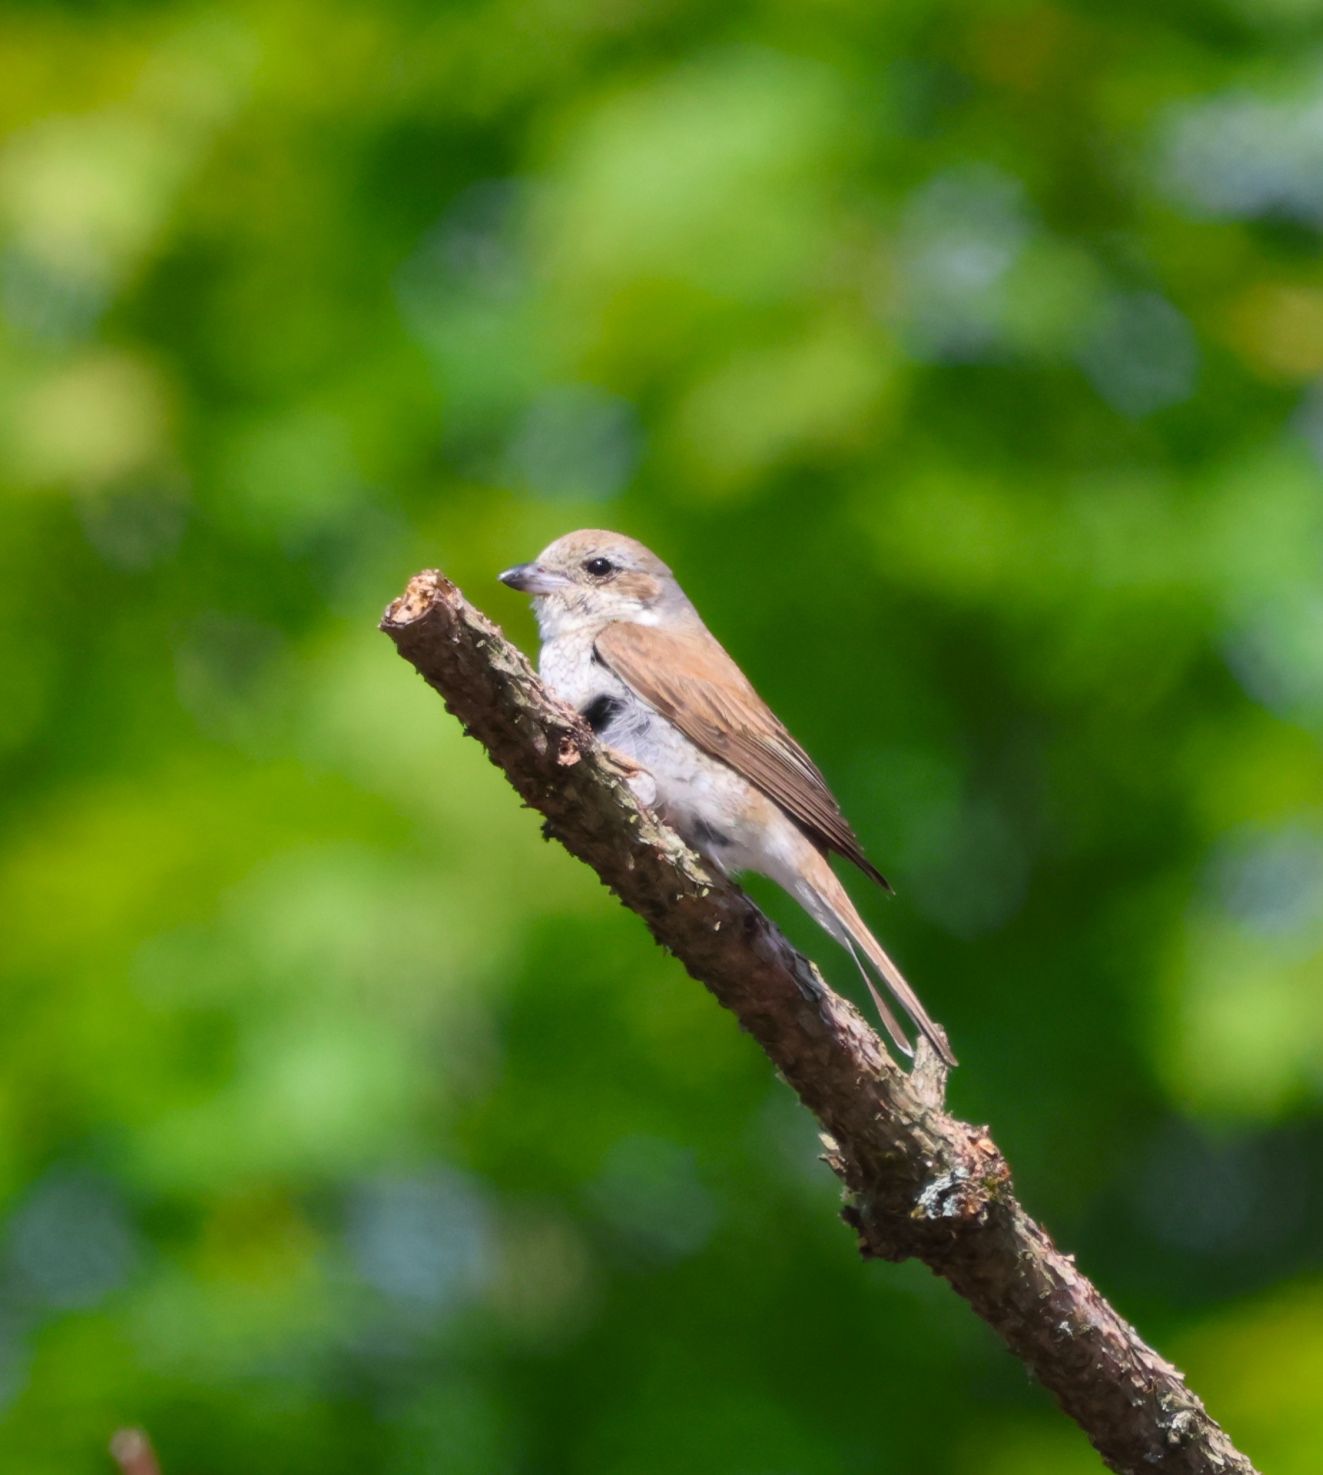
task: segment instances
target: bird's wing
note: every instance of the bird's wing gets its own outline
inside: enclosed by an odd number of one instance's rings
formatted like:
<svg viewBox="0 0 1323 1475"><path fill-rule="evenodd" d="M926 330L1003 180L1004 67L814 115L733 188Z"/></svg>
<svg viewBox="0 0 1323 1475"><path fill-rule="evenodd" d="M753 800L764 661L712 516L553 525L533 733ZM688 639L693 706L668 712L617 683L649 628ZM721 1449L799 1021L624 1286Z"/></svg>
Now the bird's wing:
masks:
<svg viewBox="0 0 1323 1475"><path fill-rule="evenodd" d="M703 628L679 636L630 621L608 624L595 639L596 652L606 665L650 706L705 752L729 765L768 796L825 848L839 852L887 890L891 887L866 856L818 768L762 700L735 663L710 633Z"/></svg>

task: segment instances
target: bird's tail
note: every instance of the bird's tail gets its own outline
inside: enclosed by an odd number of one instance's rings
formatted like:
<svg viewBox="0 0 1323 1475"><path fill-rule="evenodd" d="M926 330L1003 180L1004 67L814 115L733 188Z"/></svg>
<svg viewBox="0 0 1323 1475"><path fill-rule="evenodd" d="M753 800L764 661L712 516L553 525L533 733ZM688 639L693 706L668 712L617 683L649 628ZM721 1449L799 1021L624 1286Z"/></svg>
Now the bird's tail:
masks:
<svg viewBox="0 0 1323 1475"><path fill-rule="evenodd" d="M865 925L847 892L824 856L817 856L818 861L799 882L799 900L821 925L847 948L859 966L887 1033L905 1054L912 1055L913 1050L887 1003L879 993L856 951L861 952L914 1025L928 1040L949 1067L957 1064L944 1028L931 1018L900 970Z"/></svg>

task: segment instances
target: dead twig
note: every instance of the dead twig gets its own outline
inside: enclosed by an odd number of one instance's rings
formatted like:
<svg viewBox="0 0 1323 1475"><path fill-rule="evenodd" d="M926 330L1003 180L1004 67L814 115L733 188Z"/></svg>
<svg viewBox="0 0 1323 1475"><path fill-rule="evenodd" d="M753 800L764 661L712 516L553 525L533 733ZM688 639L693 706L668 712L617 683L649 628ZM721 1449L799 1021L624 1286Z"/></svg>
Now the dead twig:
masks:
<svg viewBox="0 0 1323 1475"><path fill-rule="evenodd" d="M957 1120L944 1109L944 1073L922 1057L911 1076L896 1066L855 1008L834 993L738 888L709 873L673 832L640 807L582 720L548 693L519 651L439 573L418 574L387 611L380 626L506 775L523 800L544 814L546 831L589 866L753 1036L822 1127L827 1161L845 1185L845 1217L866 1256L894 1260L916 1256L947 1281L1003 1339L1084 1431L1109 1466L1128 1475L1255 1475L1171 1364L1146 1345L1022 1207L1013 1194L1008 1166L985 1128Z"/></svg>

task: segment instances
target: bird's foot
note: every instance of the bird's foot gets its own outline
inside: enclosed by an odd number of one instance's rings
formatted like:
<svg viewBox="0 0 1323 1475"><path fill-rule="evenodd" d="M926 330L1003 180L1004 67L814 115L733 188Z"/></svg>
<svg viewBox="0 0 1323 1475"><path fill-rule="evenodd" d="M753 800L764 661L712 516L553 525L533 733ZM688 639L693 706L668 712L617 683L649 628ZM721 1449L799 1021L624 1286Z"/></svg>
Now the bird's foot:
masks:
<svg viewBox="0 0 1323 1475"><path fill-rule="evenodd" d="M939 1110L944 1107L949 1067L929 1040L921 1034L916 1042L914 1062L910 1075L911 1084L920 1098L927 1107Z"/></svg>
<svg viewBox="0 0 1323 1475"><path fill-rule="evenodd" d="M608 766L625 781L638 802L645 808L652 808L656 803L657 789L655 780L649 771L630 758L613 748L605 747L604 756Z"/></svg>

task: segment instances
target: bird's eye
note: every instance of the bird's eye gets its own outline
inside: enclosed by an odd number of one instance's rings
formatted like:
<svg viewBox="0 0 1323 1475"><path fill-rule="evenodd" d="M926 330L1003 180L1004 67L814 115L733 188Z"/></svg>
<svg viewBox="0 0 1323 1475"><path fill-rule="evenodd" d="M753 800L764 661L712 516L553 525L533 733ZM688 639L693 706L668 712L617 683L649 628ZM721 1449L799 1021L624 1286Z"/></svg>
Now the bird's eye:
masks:
<svg viewBox="0 0 1323 1475"><path fill-rule="evenodd" d="M610 574L615 567L608 558L598 556L585 561L583 568L591 576L600 578Z"/></svg>

